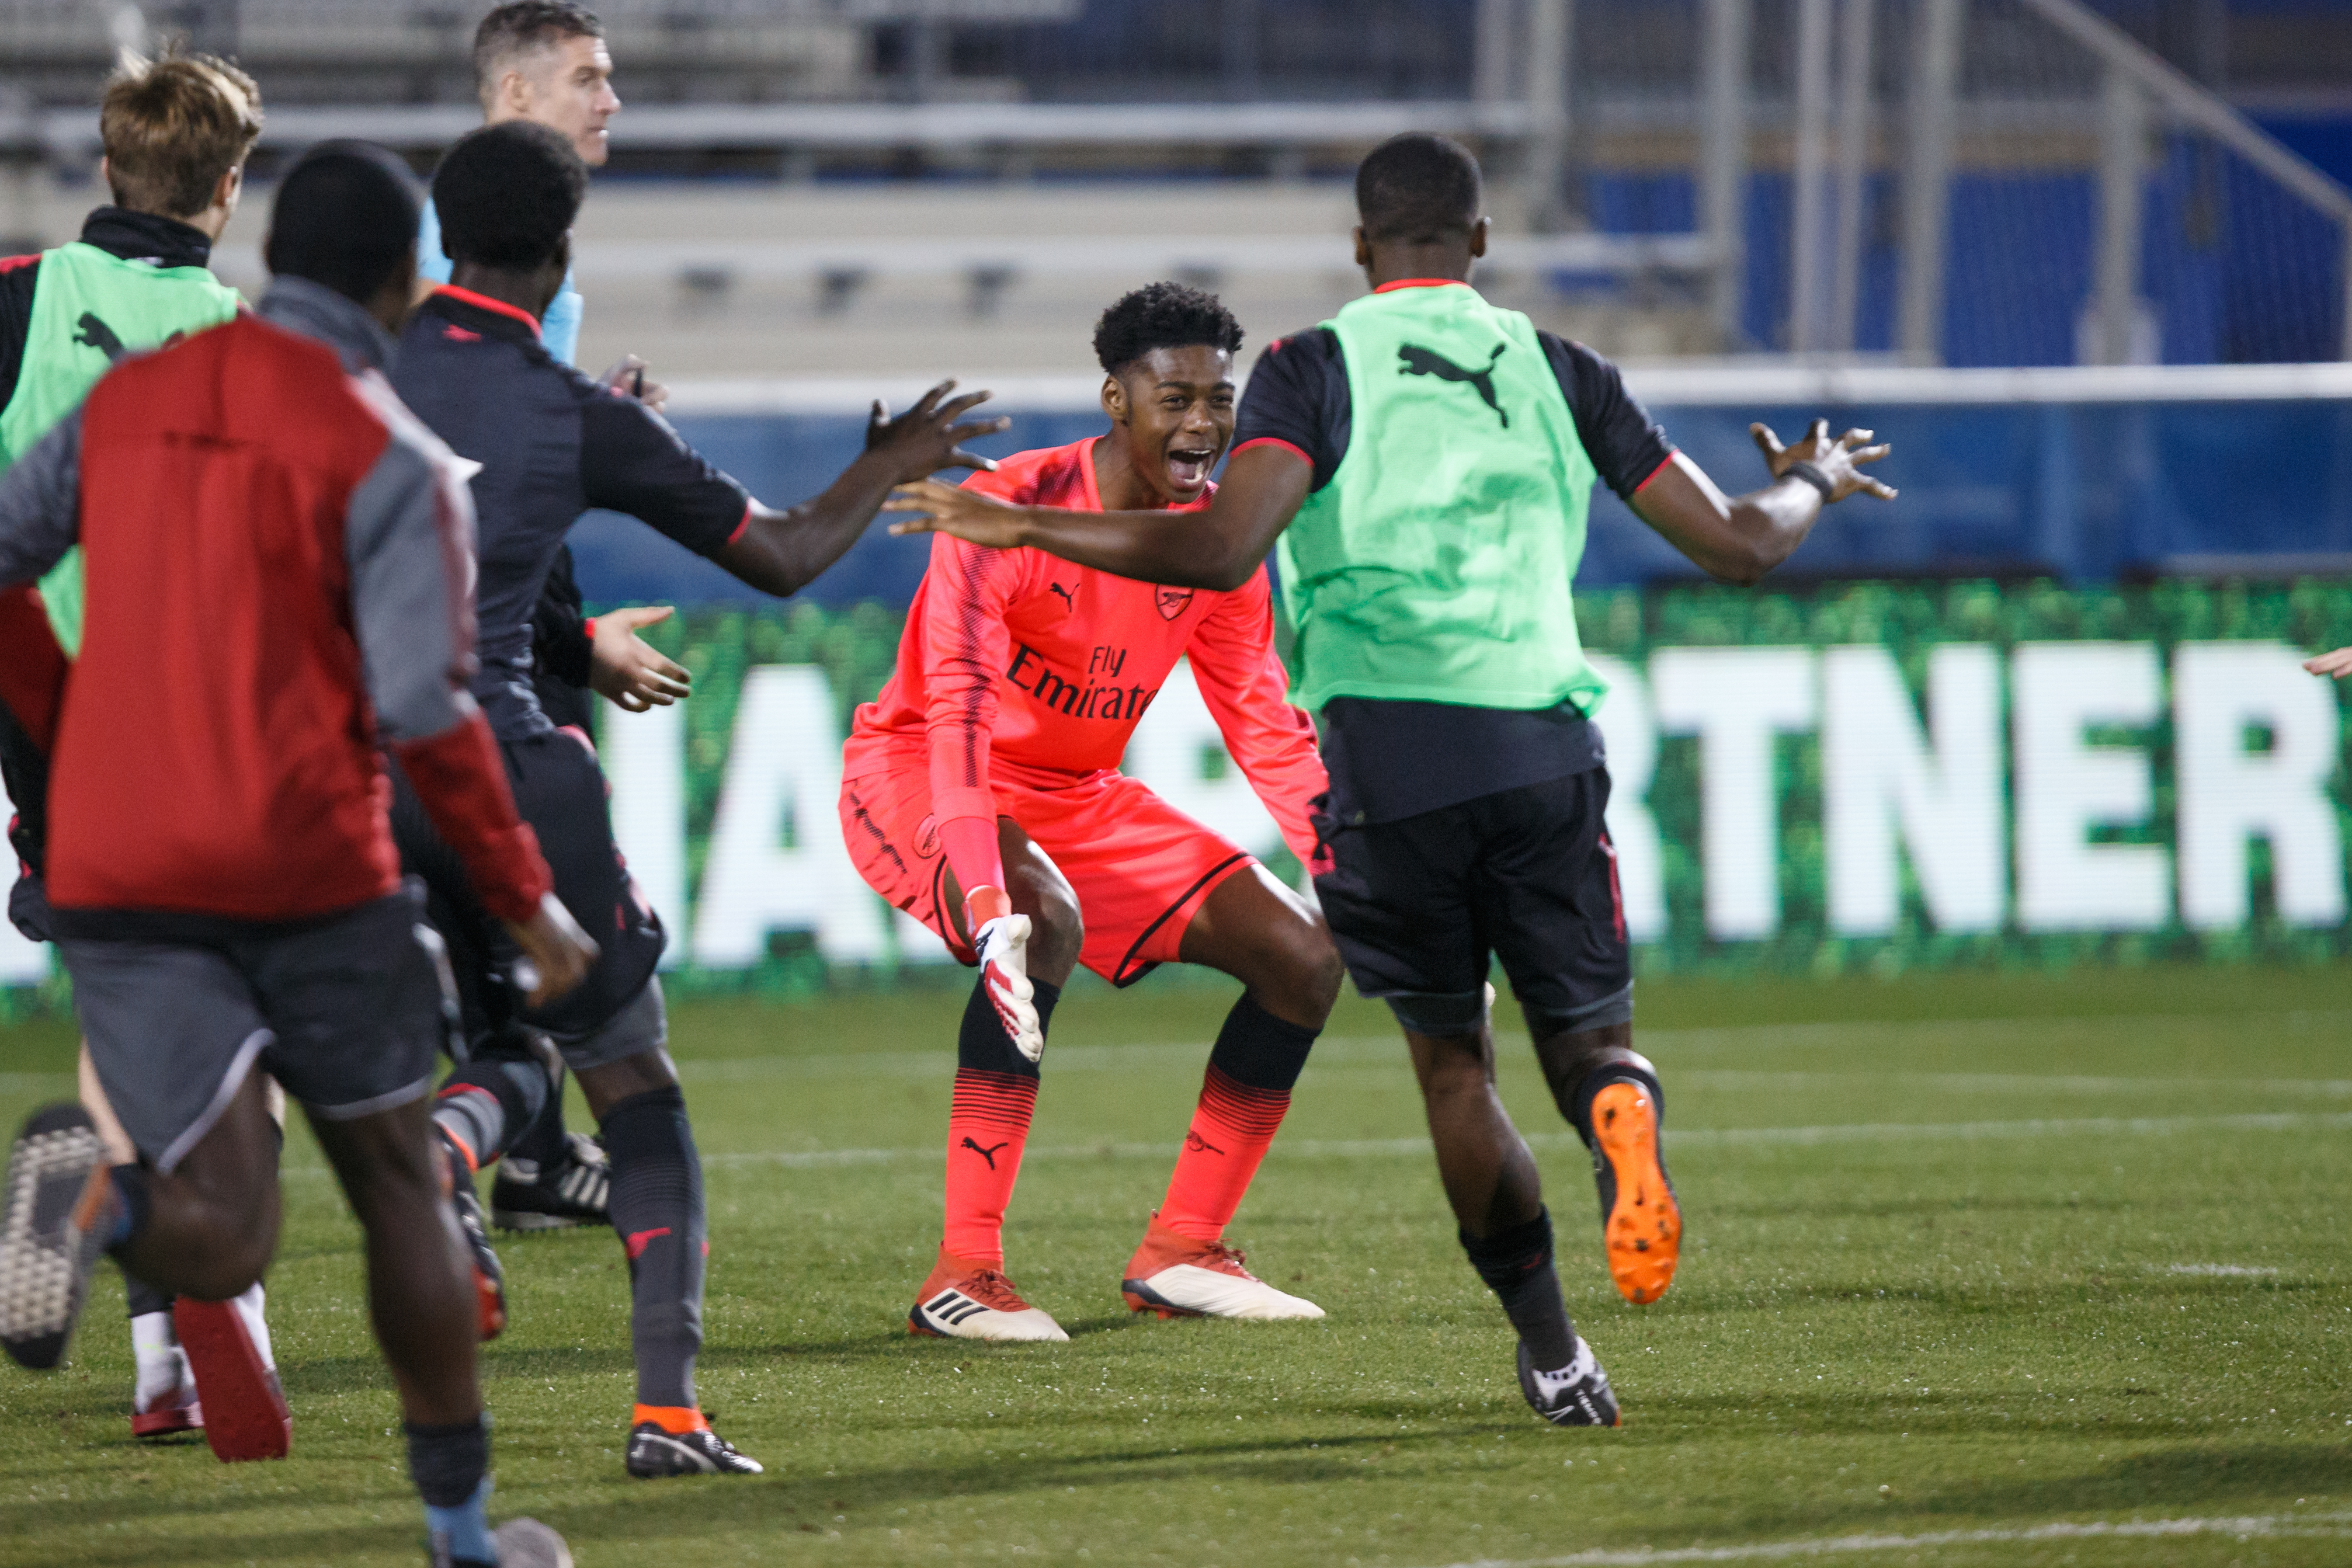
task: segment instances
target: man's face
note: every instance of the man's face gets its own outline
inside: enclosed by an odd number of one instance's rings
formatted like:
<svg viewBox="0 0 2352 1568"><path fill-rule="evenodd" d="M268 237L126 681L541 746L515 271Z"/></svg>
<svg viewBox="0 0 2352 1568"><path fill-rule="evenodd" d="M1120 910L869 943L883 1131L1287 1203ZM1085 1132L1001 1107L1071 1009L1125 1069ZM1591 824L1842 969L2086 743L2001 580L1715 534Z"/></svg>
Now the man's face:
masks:
<svg viewBox="0 0 2352 1568"><path fill-rule="evenodd" d="M576 36L531 53L518 68L521 90L502 96L500 119L525 118L567 135L583 162L592 167L603 166L609 157L607 121L622 104L611 84L613 62L604 39Z"/></svg>
<svg viewBox="0 0 2352 1568"><path fill-rule="evenodd" d="M1137 473L1167 502L1181 505L1198 500L1232 437L1235 420L1235 391L1231 353L1205 345L1157 349L1128 366L1113 379L1124 393L1125 417L1130 460Z"/></svg>

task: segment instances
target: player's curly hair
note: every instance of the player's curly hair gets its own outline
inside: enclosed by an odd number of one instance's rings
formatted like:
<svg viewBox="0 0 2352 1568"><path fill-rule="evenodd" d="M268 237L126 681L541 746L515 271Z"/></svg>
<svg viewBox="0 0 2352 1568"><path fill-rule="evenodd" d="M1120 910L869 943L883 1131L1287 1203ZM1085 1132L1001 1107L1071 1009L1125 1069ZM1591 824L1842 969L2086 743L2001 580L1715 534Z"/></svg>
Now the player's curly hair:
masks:
<svg viewBox="0 0 2352 1568"><path fill-rule="evenodd" d="M586 188L587 168L565 136L536 122L518 120L500 122L469 133L452 147L433 176L432 193L446 252L451 259L523 270L550 260L577 216Z"/></svg>
<svg viewBox="0 0 2352 1568"><path fill-rule="evenodd" d="M1203 345L1236 353L1244 340L1240 324L1215 295L1173 281L1161 281L1133 290L1110 306L1098 319L1092 342L1104 371L1114 374L1154 350Z"/></svg>

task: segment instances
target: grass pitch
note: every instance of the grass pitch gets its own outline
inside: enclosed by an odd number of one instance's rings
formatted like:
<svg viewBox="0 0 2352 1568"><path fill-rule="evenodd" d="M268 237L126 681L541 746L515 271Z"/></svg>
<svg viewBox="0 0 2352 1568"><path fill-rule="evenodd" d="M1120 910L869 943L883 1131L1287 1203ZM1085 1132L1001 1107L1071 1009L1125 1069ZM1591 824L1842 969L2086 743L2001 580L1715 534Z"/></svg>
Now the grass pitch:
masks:
<svg viewBox="0 0 2352 1568"><path fill-rule="evenodd" d="M1380 1009L1343 1003L1234 1231L1260 1272L1328 1308L1319 1324L1252 1325L1130 1320L1118 1301L1118 1272L1162 1186L1229 990L1202 985L1075 989L1060 1011L1010 1236L1013 1277L1073 1333L1066 1347L909 1340L904 1316L934 1245L957 990L677 1009L675 1041L709 1172L713 1245L702 1392L724 1431L769 1467L759 1479L630 1482L619 1464L630 1390L625 1265L610 1234L506 1239L514 1326L484 1354L499 1490L493 1515L534 1512L567 1532L582 1564L954 1563L976 1557L1062 1563L1439 1565L1466 1561L2337 1563L2352 1558L2352 1270L2345 1201L2352 1187L2351 1007L2335 973L2221 970L1810 984L1644 984L1642 1040L1667 1082L1671 1157L1690 1227L1680 1279L1660 1304L1631 1308L1607 1284L1583 1154L1551 1110L1522 1040L1506 1042L1503 1088L1545 1166L1571 1311L1613 1375L1629 1424L1614 1433L1545 1428L1520 1404L1507 1326L1455 1247L1401 1046ZM221 1468L199 1442L142 1448L128 1435L130 1353L110 1269L62 1374L0 1370L0 1562L414 1564L421 1531L362 1302L353 1228L306 1134L289 1143L286 1238L269 1283L278 1355L297 1421L292 1459ZM71 1091L69 1030L40 1023L0 1031L0 1115Z"/></svg>

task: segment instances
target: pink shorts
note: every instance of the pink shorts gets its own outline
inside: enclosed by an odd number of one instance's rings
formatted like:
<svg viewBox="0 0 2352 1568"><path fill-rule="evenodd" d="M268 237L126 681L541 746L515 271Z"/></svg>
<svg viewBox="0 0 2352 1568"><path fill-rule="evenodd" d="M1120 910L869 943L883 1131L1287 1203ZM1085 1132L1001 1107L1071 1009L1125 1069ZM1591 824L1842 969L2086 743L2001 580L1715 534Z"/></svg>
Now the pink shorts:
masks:
<svg viewBox="0 0 2352 1568"><path fill-rule="evenodd" d="M1041 790L999 783L993 787L1000 816L1014 821L1074 888L1085 924L1083 966L1117 985L1129 985L1160 963L1177 960L1181 936L1193 915L1223 880L1255 862L1254 857L1167 804L1146 786L1119 773L1105 773L1059 789ZM910 768L845 779L839 806L851 860L871 888L942 936L960 962L973 964L977 958L958 938L943 900L948 866L931 812L928 772Z"/></svg>

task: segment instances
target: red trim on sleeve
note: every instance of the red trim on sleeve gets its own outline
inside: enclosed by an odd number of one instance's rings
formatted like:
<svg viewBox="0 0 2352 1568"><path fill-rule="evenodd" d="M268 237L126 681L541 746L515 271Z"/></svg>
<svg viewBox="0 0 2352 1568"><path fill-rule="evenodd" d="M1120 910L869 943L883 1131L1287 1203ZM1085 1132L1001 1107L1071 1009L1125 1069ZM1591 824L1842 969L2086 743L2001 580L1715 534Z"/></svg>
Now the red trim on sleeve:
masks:
<svg viewBox="0 0 2352 1568"><path fill-rule="evenodd" d="M1465 280L1447 278L1412 278L1395 280L1377 286L1372 291L1376 295L1409 288L1448 286L1458 287L1469 287Z"/></svg>
<svg viewBox="0 0 2352 1568"><path fill-rule="evenodd" d="M586 637L593 643L596 632L596 618L591 617L583 621L583 632Z"/></svg>
<svg viewBox="0 0 2352 1568"><path fill-rule="evenodd" d="M1314 461L1308 454L1293 443L1278 437L1260 436L1243 443L1234 448L1228 457L1238 456L1241 453L1261 446L1275 446L1286 451L1312 466Z"/></svg>
<svg viewBox="0 0 2352 1568"><path fill-rule="evenodd" d="M1666 455L1654 469L1634 487L1631 494L1637 496L1662 474L1671 465L1675 455L1675 450L1670 449Z"/></svg>
<svg viewBox="0 0 2352 1568"><path fill-rule="evenodd" d="M486 718L478 711L463 722L425 739L398 743L392 748L436 831L457 853L484 906L498 918L519 923L528 920L554 884L532 829L519 819L501 757Z"/></svg>
<svg viewBox="0 0 2352 1568"><path fill-rule="evenodd" d="M724 543L731 546L738 541L749 528L752 519L753 510L753 503L747 499L742 517Z"/></svg>
<svg viewBox="0 0 2352 1568"><path fill-rule="evenodd" d="M444 284L436 288L435 293L446 295L472 307L516 319L530 327L535 336L541 329L540 319L517 306L457 286Z"/></svg>
<svg viewBox="0 0 2352 1568"><path fill-rule="evenodd" d="M37 264L41 259L41 253L35 253L0 258L0 274L11 272Z"/></svg>

